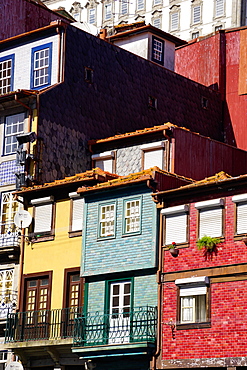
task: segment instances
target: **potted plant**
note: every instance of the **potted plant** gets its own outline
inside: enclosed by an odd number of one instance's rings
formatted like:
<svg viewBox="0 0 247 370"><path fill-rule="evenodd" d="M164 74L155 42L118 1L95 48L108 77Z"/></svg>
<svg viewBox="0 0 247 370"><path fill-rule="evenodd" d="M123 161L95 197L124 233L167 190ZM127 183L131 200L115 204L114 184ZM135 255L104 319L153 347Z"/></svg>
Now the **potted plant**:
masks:
<svg viewBox="0 0 247 370"><path fill-rule="evenodd" d="M172 242L172 244L167 246L169 247L168 248L170 252L173 257L177 257L179 253L179 249L176 248L176 242Z"/></svg>
<svg viewBox="0 0 247 370"><path fill-rule="evenodd" d="M205 249L205 251L211 253L220 242L220 240L221 239L208 236L205 235L197 241L197 248L200 250Z"/></svg>

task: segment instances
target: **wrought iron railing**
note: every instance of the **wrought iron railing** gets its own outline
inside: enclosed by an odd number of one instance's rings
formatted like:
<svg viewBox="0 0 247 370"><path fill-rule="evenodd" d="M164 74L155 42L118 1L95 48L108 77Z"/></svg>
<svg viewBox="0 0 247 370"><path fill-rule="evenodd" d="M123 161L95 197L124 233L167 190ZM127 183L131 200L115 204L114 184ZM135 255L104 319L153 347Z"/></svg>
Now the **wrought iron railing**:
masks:
<svg viewBox="0 0 247 370"><path fill-rule="evenodd" d="M54 340L59 339L72 338L74 334L74 328L75 318L82 315L83 307L78 307L76 308L71 308L48 310L30 311L26 312L10 313L8 314L5 334L5 342L18 342L42 340Z"/></svg>
<svg viewBox="0 0 247 370"><path fill-rule="evenodd" d="M6 320L8 316L8 314L13 312L15 310L17 303L17 291L13 291L9 292L5 292L4 294L0 294L0 320Z"/></svg>
<svg viewBox="0 0 247 370"><path fill-rule="evenodd" d="M3 223L0 223L0 248L9 247L18 247L20 244L21 237L20 234L20 229L16 227L14 223L12 222L7 222Z"/></svg>
<svg viewBox="0 0 247 370"><path fill-rule="evenodd" d="M132 342L155 342L156 337L157 317L157 311L156 307L147 306L145 307L139 307L126 311L110 313L88 313L80 317L75 318L74 346L91 346L107 344L116 344Z"/></svg>

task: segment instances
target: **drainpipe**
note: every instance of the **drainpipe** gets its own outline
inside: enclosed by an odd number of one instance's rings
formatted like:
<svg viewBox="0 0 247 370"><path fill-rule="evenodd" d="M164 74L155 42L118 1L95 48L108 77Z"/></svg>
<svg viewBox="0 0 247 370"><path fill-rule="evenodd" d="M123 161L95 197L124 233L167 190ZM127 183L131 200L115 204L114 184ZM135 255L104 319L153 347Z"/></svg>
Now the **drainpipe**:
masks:
<svg viewBox="0 0 247 370"><path fill-rule="evenodd" d="M64 82L64 75L65 57L65 35L66 31L64 29L60 29L58 26L56 29L57 34L59 35L59 39L58 58L58 62L57 81L59 83Z"/></svg>

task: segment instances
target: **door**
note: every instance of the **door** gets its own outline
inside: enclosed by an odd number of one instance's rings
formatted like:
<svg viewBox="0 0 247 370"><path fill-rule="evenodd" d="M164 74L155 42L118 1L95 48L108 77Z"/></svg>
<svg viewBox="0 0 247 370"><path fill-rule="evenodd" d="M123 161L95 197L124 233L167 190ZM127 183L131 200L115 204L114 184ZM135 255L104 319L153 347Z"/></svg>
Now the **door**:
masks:
<svg viewBox="0 0 247 370"><path fill-rule="evenodd" d="M24 330L23 335L26 340L45 339L49 338L50 314L49 308L50 306L50 283L48 275L43 277L30 279L26 280L25 285L25 305L22 320L22 329Z"/></svg>
<svg viewBox="0 0 247 370"><path fill-rule="evenodd" d="M110 284L110 295L109 318L109 344L118 343L128 343L130 335L130 319L131 297L131 281L124 281L122 282L114 282Z"/></svg>

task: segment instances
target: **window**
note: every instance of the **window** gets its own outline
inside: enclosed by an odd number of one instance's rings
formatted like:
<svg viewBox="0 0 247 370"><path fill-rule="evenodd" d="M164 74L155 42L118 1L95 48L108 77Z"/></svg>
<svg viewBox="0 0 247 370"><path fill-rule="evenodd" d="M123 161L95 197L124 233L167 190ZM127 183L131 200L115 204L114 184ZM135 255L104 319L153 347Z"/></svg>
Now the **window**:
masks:
<svg viewBox="0 0 247 370"><path fill-rule="evenodd" d="M154 0L153 3L154 7L156 5L162 4L162 0Z"/></svg>
<svg viewBox="0 0 247 370"><path fill-rule="evenodd" d="M6 192L1 194L1 227L0 242L0 246L19 246L20 240L19 232L19 228L16 227L14 223L14 217L17 211L21 210L21 203L17 202L14 198L14 194L10 192Z"/></svg>
<svg viewBox="0 0 247 370"><path fill-rule="evenodd" d="M0 312L0 319L6 318L8 313L8 310L15 307L17 302L16 303L17 296L14 291L13 289L14 273L14 269L7 269L5 270L0 270L0 303L1 307Z"/></svg>
<svg viewBox="0 0 247 370"><path fill-rule="evenodd" d="M157 99L155 97L151 96L149 96L148 99L148 107L151 109L156 110L157 108Z"/></svg>
<svg viewBox="0 0 247 370"><path fill-rule="evenodd" d="M195 203L195 207L199 210L199 226L198 237L199 239L204 236L219 237L223 236L223 206L224 204L223 199L216 199L212 200Z"/></svg>
<svg viewBox="0 0 247 370"><path fill-rule="evenodd" d="M216 32L222 29L222 25L217 26L215 28L215 32Z"/></svg>
<svg viewBox="0 0 247 370"><path fill-rule="evenodd" d="M14 54L13 54L6 57L4 57L0 58L0 95L5 94L11 91L13 91L14 71Z"/></svg>
<svg viewBox="0 0 247 370"><path fill-rule="evenodd" d="M55 232L54 231L54 222L53 218L54 210L54 199L52 195L48 197L35 199L31 200L31 204L34 205L34 233L38 236L46 235L50 235Z"/></svg>
<svg viewBox="0 0 247 370"><path fill-rule="evenodd" d="M31 88L34 89L39 89L47 86L51 84L51 75L52 53L52 43L49 43L44 45L33 48L32 49L32 53L31 76Z"/></svg>
<svg viewBox="0 0 247 370"><path fill-rule="evenodd" d="M153 61L161 65L165 64L164 63L164 41L153 36L152 37L152 61Z"/></svg>
<svg viewBox="0 0 247 370"><path fill-rule="evenodd" d="M199 37L199 31L195 32L193 32L192 35L192 39L195 39Z"/></svg>
<svg viewBox="0 0 247 370"><path fill-rule="evenodd" d="M113 237L115 234L115 203L111 203L113 204L109 204L101 205L100 208L99 227L99 237Z"/></svg>
<svg viewBox="0 0 247 370"><path fill-rule="evenodd" d="M178 206L162 209L161 213L164 217L164 226L163 241L163 245L170 245L174 242L177 244L186 243L188 239L187 232L188 217L188 213L189 209L187 205L181 205L183 206Z"/></svg>
<svg viewBox="0 0 247 370"><path fill-rule="evenodd" d="M178 30L179 22L179 13L177 12L173 13L170 16L170 27L171 31L173 31Z"/></svg>
<svg viewBox="0 0 247 370"><path fill-rule="evenodd" d="M121 0L120 5L120 15L126 15L128 12L128 0Z"/></svg>
<svg viewBox="0 0 247 370"><path fill-rule="evenodd" d="M103 170L111 173L115 172L114 169L114 159L115 155L114 151L108 151L98 154L96 154L92 155L93 165L93 167L98 167Z"/></svg>
<svg viewBox="0 0 247 370"><path fill-rule="evenodd" d="M112 15L112 5L110 2L109 4L105 4L105 20L107 20L111 19Z"/></svg>
<svg viewBox="0 0 247 370"><path fill-rule="evenodd" d="M192 18L192 22L193 24L200 23L201 19L201 6L194 6L192 9L192 14L193 14Z"/></svg>
<svg viewBox="0 0 247 370"><path fill-rule="evenodd" d="M224 15L224 0L214 0L216 1L215 4L215 17L219 17Z"/></svg>
<svg viewBox="0 0 247 370"><path fill-rule="evenodd" d="M19 114L11 115L12 116L7 116L5 119L5 127L4 148L4 155L8 155L10 154L17 153L16 152L18 145L16 137L18 134L22 134L24 131L24 122L25 116L24 112Z"/></svg>
<svg viewBox="0 0 247 370"><path fill-rule="evenodd" d="M161 27L161 18L160 17L158 18L154 18L153 21L153 26L160 29Z"/></svg>
<svg viewBox="0 0 247 370"><path fill-rule="evenodd" d="M247 193L239 195L237 195L232 197L232 201L236 204L236 226L235 233L238 234L243 234L247 233Z"/></svg>
<svg viewBox="0 0 247 370"><path fill-rule="evenodd" d="M131 294L131 281L125 281L121 282L112 282L110 285L109 320L109 344L118 343L128 343L130 339L130 328Z"/></svg>
<svg viewBox="0 0 247 370"><path fill-rule="evenodd" d="M165 144L164 140L159 142L152 143L141 145L141 147L140 147L143 152L143 170L151 168L155 166L159 167L161 169L165 169L164 156L164 150Z"/></svg>
<svg viewBox="0 0 247 370"><path fill-rule="evenodd" d="M137 0L137 11L144 10L144 0Z"/></svg>
<svg viewBox="0 0 247 370"><path fill-rule="evenodd" d="M208 289L209 281L208 277L203 276L201 277L197 277L181 279L176 279L175 283L179 288L179 323L182 324L204 323L209 321L208 296Z"/></svg>
<svg viewBox="0 0 247 370"><path fill-rule="evenodd" d="M71 208L70 227L70 232L75 232L79 231L81 232L77 235L81 235L82 226L83 222L83 216L84 202L84 198L80 197L76 192L74 193L70 193L69 196L71 199Z"/></svg>
<svg viewBox="0 0 247 370"><path fill-rule="evenodd" d="M124 200L124 226L123 233L126 234L131 234L140 232L141 228L140 220L141 220L140 212L141 204L141 200L140 198L138 199Z"/></svg>
<svg viewBox="0 0 247 370"><path fill-rule="evenodd" d="M96 10L95 8L91 8L90 10L89 8L89 24L95 24L96 20Z"/></svg>

